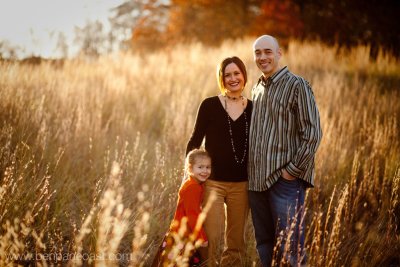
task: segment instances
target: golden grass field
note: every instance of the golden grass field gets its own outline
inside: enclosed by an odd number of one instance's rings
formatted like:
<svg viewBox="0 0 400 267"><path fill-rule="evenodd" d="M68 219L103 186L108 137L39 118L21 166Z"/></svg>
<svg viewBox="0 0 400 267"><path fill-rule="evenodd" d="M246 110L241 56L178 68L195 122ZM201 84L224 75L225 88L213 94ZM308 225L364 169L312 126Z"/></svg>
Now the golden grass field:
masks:
<svg viewBox="0 0 400 267"><path fill-rule="evenodd" d="M46 62L39 65L22 64L3 61L0 65L0 266L35 264L39 266L63 265L68 266L148 266L172 218L183 173L184 151L193 126L198 106L202 98L219 93L215 75L216 66L225 56L237 55L243 59L249 71L249 80L245 93L250 98L250 90L260 74L252 60L252 38L239 41L227 42L217 48L208 48L198 44L178 47L172 50L144 55L122 54L91 59L71 59L57 65ZM324 136L316 156L316 187L308 191L306 202L307 240L310 266L400 266L400 63L382 52L375 60L369 58L369 47L362 46L349 50L328 47L318 43L302 43L294 41L284 50L283 65L288 65L291 71L304 77L311 83L319 107ZM251 221L249 221L246 266L258 266Z"/></svg>

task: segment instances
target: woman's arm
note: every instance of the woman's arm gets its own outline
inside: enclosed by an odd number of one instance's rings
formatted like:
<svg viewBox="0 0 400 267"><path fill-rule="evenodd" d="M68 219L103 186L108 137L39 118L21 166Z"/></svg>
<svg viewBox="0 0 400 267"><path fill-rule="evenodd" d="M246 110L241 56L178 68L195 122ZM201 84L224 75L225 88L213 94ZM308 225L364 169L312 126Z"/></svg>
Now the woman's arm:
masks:
<svg viewBox="0 0 400 267"><path fill-rule="evenodd" d="M207 124L207 118L208 118L207 114L208 110L206 100L204 100L200 105L198 111L193 131L191 136L187 144L186 153L186 155L192 150L200 147L205 135Z"/></svg>

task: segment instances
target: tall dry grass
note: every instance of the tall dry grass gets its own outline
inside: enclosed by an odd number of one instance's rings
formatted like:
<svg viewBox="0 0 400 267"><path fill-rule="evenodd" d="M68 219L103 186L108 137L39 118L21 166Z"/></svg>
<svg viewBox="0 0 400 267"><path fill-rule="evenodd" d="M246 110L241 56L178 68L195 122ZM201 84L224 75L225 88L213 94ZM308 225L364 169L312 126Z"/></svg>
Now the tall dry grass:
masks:
<svg viewBox="0 0 400 267"><path fill-rule="evenodd" d="M121 54L92 60L78 59L65 61L61 67L46 63L36 66L0 62L0 262L1 266L30 263L45 266L63 263L69 266L94 265L101 266L115 265L148 266L171 220L176 203L176 193L181 182L185 146L193 126L197 108L203 98L218 93L215 75L216 65L226 56L237 55L243 59L249 70L249 84L246 90L247 97L259 74L252 60L251 39L224 43L221 47L210 49L198 44L178 47L173 50L146 55ZM398 61L381 52L376 60L369 59L369 47L359 47L348 51L315 43L301 43L293 41L284 52L283 64L288 64L291 70L307 78L312 85L319 107L324 136L317 155L316 168L316 187L307 193L307 244L310 266L399 266L400 236L400 146L399 142L400 86L400 66ZM247 266L258 264L251 223L248 228Z"/></svg>

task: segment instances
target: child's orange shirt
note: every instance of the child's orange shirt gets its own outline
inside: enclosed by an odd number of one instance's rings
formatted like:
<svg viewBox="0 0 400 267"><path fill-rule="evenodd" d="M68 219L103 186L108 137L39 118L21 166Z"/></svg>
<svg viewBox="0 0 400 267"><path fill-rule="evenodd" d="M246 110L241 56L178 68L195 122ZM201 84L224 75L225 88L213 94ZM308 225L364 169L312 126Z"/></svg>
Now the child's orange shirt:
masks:
<svg viewBox="0 0 400 267"><path fill-rule="evenodd" d="M195 228L196 223L198 217L201 212L201 206L203 198L203 194L204 190L203 185L198 182L193 178L189 177L180 188L179 193L177 208L173 219L179 222L178 226L170 230L175 230L179 229L180 223L183 217L188 217L187 226L191 234ZM198 233L197 238L202 240L207 241L207 238L203 228L203 226Z"/></svg>

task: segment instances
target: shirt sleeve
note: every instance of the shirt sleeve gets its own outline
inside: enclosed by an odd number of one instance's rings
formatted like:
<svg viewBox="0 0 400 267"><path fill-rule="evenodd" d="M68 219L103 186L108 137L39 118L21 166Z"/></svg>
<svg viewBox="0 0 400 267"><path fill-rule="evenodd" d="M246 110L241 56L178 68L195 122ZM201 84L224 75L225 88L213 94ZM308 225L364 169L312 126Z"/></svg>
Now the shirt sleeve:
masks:
<svg viewBox="0 0 400 267"><path fill-rule="evenodd" d="M188 228L190 229L190 233L194 231L197 221L201 211L202 190L200 186L196 185L189 185L182 193L182 197L185 215L188 219ZM196 238L200 238L207 242L207 237L202 226Z"/></svg>
<svg viewBox="0 0 400 267"><path fill-rule="evenodd" d="M322 130L321 130L319 113L311 87L308 82L300 78L297 93L297 113L298 111L297 123L299 128L300 140L300 145L291 162L286 167L287 172L295 177L301 177L303 172L307 169L307 167L314 159L315 154L322 138Z"/></svg>
<svg viewBox="0 0 400 267"><path fill-rule="evenodd" d="M205 135L207 124L207 109L206 100L204 100L199 107L196 119L194 128L191 136L188 142L186 150L186 155L192 150L200 147Z"/></svg>

